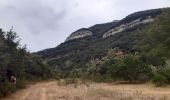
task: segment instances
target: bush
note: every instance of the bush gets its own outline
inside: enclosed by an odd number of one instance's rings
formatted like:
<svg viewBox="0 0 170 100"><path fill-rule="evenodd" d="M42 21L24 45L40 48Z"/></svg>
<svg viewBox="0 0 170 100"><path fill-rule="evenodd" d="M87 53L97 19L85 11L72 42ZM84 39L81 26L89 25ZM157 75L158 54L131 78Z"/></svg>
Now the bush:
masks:
<svg viewBox="0 0 170 100"><path fill-rule="evenodd" d="M16 86L15 85L10 83L7 81L3 83L0 83L0 97L5 96L8 94L13 93L11 92L15 92L16 88Z"/></svg>
<svg viewBox="0 0 170 100"><path fill-rule="evenodd" d="M170 66L168 64L163 71L162 69L161 73L160 71L161 75L164 75L162 76L166 77L168 84L170 84Z"/></svg>
<svg viewBox="0 0 170 100"><path fill-rule="evenodd" d="M26 88L25 87L26 83L24 79L17 79L17 80L16 84L14 84L8 81L0 82L0 97L7 96L9 94L14 92L18 89Z"/></svg>
<svg viewBox="0 0 170 100"><path fill-rule="evenodd" d="M117 60L116 63L111 66L109 71L110 71L111 74L113 78L117 78L118 80L122 80L132 82L144 82L150 79L151 73L151 68L140 60L139 58L132 56L129 55L129 56L122 58Z"/></svg>
<svg viewBox="0 0 170 100"><path fill-rule="evenodd" d="M167 82L168 82L166 77L164 75L157 73L153 76L153 80L152 81L154 85L159 87L166 86Z"/></svg>
<svg viewBox="0 0 170 100"><path fill-rule="evenodd" d="M74 78L69 78L65 79L65 81L66 85L71 84L73 84L78 83L78 79Z"/></svg>
<svg viewBox="0 0 170 100"><path fill-rule="evenodd" d="M34 55L27 51L26 46L21 47L19 41L20 40L17 35L12 29L8 32L2 32L1 28L0 31L0 97L8 94L17 90L25 87L25 80L32 81L42 80L52 78L52 77L54 73L53 68L51 67L38 56ZM17 80L16 84L14 84L10 83L11 79L11 76L15 76Z"/></svg>
<svg viewBox="0 0 170 100"><path fill-rule="evenodd" d="M16 87L17 89L21 89L26 87L26 80L24 79L18 79L16 83Z"/></svg>

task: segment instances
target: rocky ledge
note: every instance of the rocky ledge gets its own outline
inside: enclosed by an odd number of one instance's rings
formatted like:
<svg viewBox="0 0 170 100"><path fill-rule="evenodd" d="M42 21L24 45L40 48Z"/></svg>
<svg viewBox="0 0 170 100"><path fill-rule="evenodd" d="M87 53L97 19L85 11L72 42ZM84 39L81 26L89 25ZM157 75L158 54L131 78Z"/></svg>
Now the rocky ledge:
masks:
<svg viewBox="0 0 170 100"><path fill-rule="evenodd" d="M154 20L155 19L150 16L149 16L145 18L139 18L135 20L128 23L122 24L117 27L116 27L112 29L111 29L104 34L103 33L103 38L109 37L110 36L114 34L122 32L126 30L134 27L139 25L144 24L150 23L154 21Z"/></svg>
<svg viewBox="0 0 170 100"><path fill-rule="evenodd" d="M86 29L81 29L71 34L65 41L69 41L75 39L81 38L93 35L93 32L90 31Z"/></svg>

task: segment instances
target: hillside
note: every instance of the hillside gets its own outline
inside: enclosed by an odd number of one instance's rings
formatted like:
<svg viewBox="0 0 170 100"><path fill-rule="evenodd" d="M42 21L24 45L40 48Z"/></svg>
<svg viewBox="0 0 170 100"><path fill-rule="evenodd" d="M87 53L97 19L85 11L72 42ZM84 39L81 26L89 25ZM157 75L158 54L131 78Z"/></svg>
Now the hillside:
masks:
<svg viewBox="0 0 170 100"><path fill-rule="evenodd" d="M20 100L29 99L43 99L50 98L70 99L74 98L75 99L87 98L94 100L106 97L108 97L104 99L118 98L122 99L127 98L148 99L148 97L151 99L157 98L169 99L169 92L165 91L165 88L156 88L147 83L152 82L154 86L161 87L168 86L170 82L170 14L170 8L166 8L162 9L157 9L138 12L132 14L119 21L117 20L109 23L99 24L93 26L89 28L83 28L76 31L66 38L66 41L55 48L48 49L32 54L26 50L26 46L20 46L20 40L17 35L12 29L6 32L0 29L0 99L5 96L25 87L30 82L35 82L43 80L56 79L61 79L54 82L46 82L31 86L31 87L15 94L5 100L22 99ZM90 94L94 94L95 98L91 98ZM124 93L130 90L130 94ZM139 83L146 83L140 86ZM77 94L83 94L78 97ZM35 88L35 92L31 90ZM152 91L148 89L153 89Z"/></svg>
<svg viewBox="0 0 170 100"><path fill-rule="evenodd" d="M65 42L54 48L48 49L41 51L37 52L37 54L47 60L50 65L57 66L58 69L65 72L72 70L76 70L84 68L87 63L94 59L100 59L106 55L109 49L118 48L125 52L131 52L136 51L135 45L141 38L138 33L141 30L148 26L149 24L154 22L155 17L161 14L162 13L162 9L154 9L152 10L142 11L134 13L130 15L129 15L123 19L118 21L118 20L108 23L95 25L89 28L83 28L78 30L74 32L67 38Z"/></svg>

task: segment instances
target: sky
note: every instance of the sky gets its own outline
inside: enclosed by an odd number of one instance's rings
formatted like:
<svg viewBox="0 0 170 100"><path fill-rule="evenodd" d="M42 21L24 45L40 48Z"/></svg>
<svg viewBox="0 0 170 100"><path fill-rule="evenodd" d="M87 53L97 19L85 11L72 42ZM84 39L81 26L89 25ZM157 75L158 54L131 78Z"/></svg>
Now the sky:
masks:
<svg viewBox="0 0 170 100"><path fill-rule="evenodd" d="M34 52L45 49L55 47L61 43L64 42L67 37L73 32L81 28L86 28L91 26L95 24L110 22L114 20L119 20L123 18L129 14L139 11L158 8L166 7L170 7L170 0L0 0L0 27L5 31L10 30L12 26L13 29L19 36L22 39L21 42L22 45L26 44L29 51Z"/></svg>

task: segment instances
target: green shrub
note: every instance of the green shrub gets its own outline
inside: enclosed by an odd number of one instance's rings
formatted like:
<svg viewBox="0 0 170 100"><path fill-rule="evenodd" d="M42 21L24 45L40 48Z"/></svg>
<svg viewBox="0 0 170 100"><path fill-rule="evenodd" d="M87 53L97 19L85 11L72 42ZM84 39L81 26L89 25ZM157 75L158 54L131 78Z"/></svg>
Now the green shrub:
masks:
<svg viewBox="0 0 170 100"><path fill-rule="evenodd" d="M0 97L3 96L5 96L13 92L15 92L16 88L16 86L15 85L10 83L6 81L7 82L1 83L0 84Z"/></svg>
<svg viewBox="0 0 170 100"><path fill-rule="evenodd" d="M26 84L26 80L24 79L18 79L16 83L16 88L19 89L25 88Z"/></svg>
<svg viewBox="0 0 170 100"><path fill-rule="evenodd" d="M14 92L18 89L20 89L25 88L26 82L24 79L17 79L17 80L16 84L14 84L8 81L2 82L0 84L0 97L7 96L9 94Z"/></svg>
<svg viewBox="0 0 170 100"><path fill-rule="evenodd" d="M69 78L65 79L65 81L66 85L73 84L74 84L78 83L78 79L74 78Z"/></svg>
<svg viewBox="0 0 170 100"><path fill-rule="evenodd" d="M152 81L154 85L159 87L166 86L167 82L168 82L166 77L164 75L157 73L155 74L154 75Z"/></svg>
<svg viewBox="0 0 170 100"><path fill-rule="evenodd" d="M169 85L170 83L170 66L168 64L162 72L161 70L161 74L166 77L166 78L168 82Z"/></svg>
<svg viewBox="0 0 170 100"><path fill-rule="evenodd" d="M132 56L129 55L129 56L122 58L117 60L116 63L111 66L109 71L110 71L109 73L111 74L113 78L117 78L118 80L122 80L132 82L144 82L150 79L151 73L151 68L140 60L139 58Z"/></svg>
<svg viewBox="0 0 170 100"><path fill-rule="evenodd" d="M8 94L17 90L25 87L25 80L34 81L43 80L47 79L52 78L54 72L52 67L48 66L49 65L40 58L40 57L30 53L29 51L28 53L26 46L21 47L19 42L20 40L17 35L12 29L8 32L3 32L0 28L0 97ZM13 84L9 82L11 76L15 76L17 80L16 84Z"/></svg>

